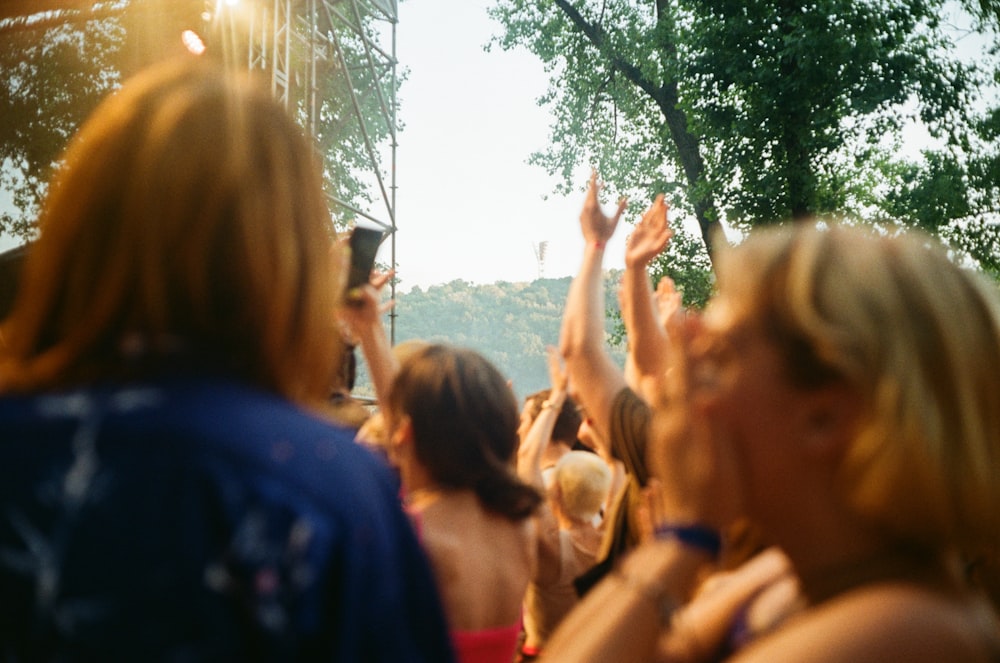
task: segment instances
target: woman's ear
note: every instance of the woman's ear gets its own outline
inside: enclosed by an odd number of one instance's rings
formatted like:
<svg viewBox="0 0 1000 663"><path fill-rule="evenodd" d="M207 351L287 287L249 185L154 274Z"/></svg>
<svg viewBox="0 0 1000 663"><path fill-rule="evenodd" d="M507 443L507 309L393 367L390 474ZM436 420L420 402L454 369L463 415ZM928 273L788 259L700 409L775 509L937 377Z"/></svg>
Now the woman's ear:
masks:
<svg viewBox="0 0 1000 663"><path fill-rule="evenodd" d="M408 415L403 415L392 429L389 442L392 447L398 449L405 446L409 446L413 440L413 431L412 420Z"/></svg>
<svg viewBox="0 0 1000 663"><path fill-rule="evenodd" d="M860 414L860 401L855 392L844 385L835 385L817 390L806 397L802 423L804 427L803 436L806 452L813 455L839 460L846 452L856 433Z"/></svg>

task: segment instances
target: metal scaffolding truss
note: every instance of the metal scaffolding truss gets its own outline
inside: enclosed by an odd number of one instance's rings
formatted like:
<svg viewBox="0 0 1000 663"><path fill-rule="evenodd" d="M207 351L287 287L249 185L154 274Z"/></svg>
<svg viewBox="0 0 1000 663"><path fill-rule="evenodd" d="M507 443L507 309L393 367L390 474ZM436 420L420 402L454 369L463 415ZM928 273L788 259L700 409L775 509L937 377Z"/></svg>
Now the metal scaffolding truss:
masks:
<svg viewBox="0 0 1000 663"><path fill-rule="evenodd" d="M138 33L131 36L139 51L162 49L176 41L168 29L188 24L214 52L232 66L266 72L275 96L316 140L317 150L323 160L334 223L341 228L361 218L385 231L391 250L389 265L396 266L396 213L397 85L396 28L398 21L398 0L0 0L0 30L44 29L61 23L131 15ZM395 315L390 317L394 341Z"/></svg>
<svg viewBox="0 0 1000 663"><path fill-rule="evenodd" d="M397 0L240 0L253 6L247 25L247 66L269 72L273 92L303 123L314 136L321 121L319 103L323 95L332 91L323 88L338 81L337 92L350 95L350 112L363 138L374 184L381 195L384 211L375 212L356 209L346 201L334 200L340 205L390 231L395 228L394 182L396 137L396 74L395 31L398 17ZM388 136L388 146L376 144L375 136ZM378 104L365 104L373 95ZM226 2L219 1L219 9L224 9Z"/></svg>
<svg viewBox="0 0 1000 663"><path fill-rule="evenodd" d="M353 124L354 135L367 159L367 171L362 178L372 192L370 210L333 195L330 199L343 218L363 218L387 232L391 250L390 265L396 264L396 91L397 87L396 28L398 17L398 0L214 0L213 21L231 60L241 59L240 50L245 48L246 65L253 70L262 70L269 75L273 93L313 136L318 136L330 122ZM329 104L322 103L332 95L350 99L339 102L339 117L330 117ZM391 316L391 337L395 336L395 315Z"/></svg>
<svg viewBox="0 0 1000 663"><path fill-rule="evenodd" d="M208 41L229 63L268 73L274 94L314 137L332 123L353 124L362 150L367 157L365 183L381 198L371 202L371 209L360 209L353 202L333 197L333 202L355 218L362 217L390 232L395 232L396 90L397 86L396 27L398 20L398 0L0 0L0 31L16 29L39 29L65 23L119 15L126 11L165 19L189 16L194 28L198 12L209 31ZM322 102L332 96L345 100L335 118ZM136 38L162 37L161 30L152 30Z"/></svg>

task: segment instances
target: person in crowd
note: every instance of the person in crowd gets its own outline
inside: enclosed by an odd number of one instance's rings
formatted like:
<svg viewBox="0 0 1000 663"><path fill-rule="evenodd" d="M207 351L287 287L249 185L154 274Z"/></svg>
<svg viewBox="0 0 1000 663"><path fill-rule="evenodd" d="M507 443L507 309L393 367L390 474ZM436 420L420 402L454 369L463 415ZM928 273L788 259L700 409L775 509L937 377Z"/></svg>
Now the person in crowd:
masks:
<svg viewBox="0 0 1000 663"><path fill-rule="evenodd" d="M625 360L624 373L626 384L647 403L655 402L663 388L665 377L669 369L669 352L649 351L650 346L656 350L669 349L665 330L676 322L675 318L684 314L681 293L676 290L673 280L666 276L661 278L655 291L649 297L643 292L647 289L643 278L646 268L646 262L640 261L624 276L618 293L619 307L623 321L627 321L631 331L628 341L629 345ZM648 300L655 307L655 322L647 315L637 315L632 306L645 306ZM649 261L656 257L657 253L646 253ZM636 328L645 321L647 328Z"/></svg>
<svg viewBox="0 0 1000 663"><path fill-rule="evenodd" d="M357 374L357 364L356 347L345 341L342 356L337 359L337 370L331 382L328 404L329 414L334 421L358 432L370 418L372 414L365 404L353 395Z"/></svg>
<svg viewBox="0 0 1000 663"><path fill-rule="evenodd" d="M428 344L402 361L383 409L389 434L390 456L399 467L405 503L433 563L460 662L467 663L509 663L514 657L521 626L521 603L536 566L536 543L533 516L542 499L537 490L517 477L514 466L519 415L515 396L500 372L477 352L440 344Z"/></svg>
<svg viewBox="0 0 1000 663"><path fill-rule="evenodd" d="M69 145L50 187L12 313L4 322L5 345L0 354L0 658L7 660L449 661L454 657L432 569L398 501L398 486L386 466L352 440L351 432L322 417L341 343L331 316L342 300L343 266L333 264L330 217L312 144L262 84L194 58L159 65L128 81L96 110Z"/></svg>
<svg viewBox="0 0 1000 663"><path fill-rule="evenodd" d="M603 439L595 428L593 420L586 416L586 412L582 407L577 406L582 417L580 426L577 432L578 446L580 450L588 450L598 454L612 471L612 477L607 496L602 507L600 524L602 532L606 530L609 518L605 517L611 512L611 508L626 485L627 477L623 463L610 455L610 445Z"/></svg>
<svg viewBox="0 0 1000 663"><path fill-rule="evenodd" d="M698 587L699 572L720 552L720 532L737 518L746 517L784 557L753 558L776 576L792 573L804 600L802 608L724 656L738 661L1000 661L1000 626L988 599L967 579L961 561L970 551L995 550L1000 530L1000 486L993 475L1000 457L1000 299L995 284L953 262L935 241L918 233L884 232L831 222L791 224L754 232L737 246L716 249L717 293L703 316L690 316L671 334L673 365L649 435L649 466L659 494L651 511L656 540L634 548L562 623L543 654L543 661L714 660L718 643L693 641L679 648L677 613ZM606 241L614 226L592 215L581 226L588 245Z"/></svg>
<svg viewBox="0 0 1000 663"><path fill-rule="evenodd" d="M516 476L515 459L518 447L519 412L513 391L498 370L478 352L445 344L416 340L391 346L380 316L392 303L380 304L380 293L391 274L377 272L355 293L354 304L341 315L360 345L371 372L379 404L389 460L399 472L405 506L432 561L458 658L463 663L510 663L515 656L521 628L521 603L538 561L534 516L543 499L539 491Z"/></svg>
<svg viewBox="0 0 1000 663"><path fill-rule="evenodd" d="M636 516L644 501L642 492L649 477L645 454L651 407L628 384L625 372L615 364L606 347L604 327L605 308L602 272L604 248L626 207L626 201L622 198L612 216L606 216L598 201L599 183L593 172L581 217L581 225L601 229L588 236L579 272L572 282L566 301L559 347L565 359L567 371L573 378L574 394L585 411L588 424L596 432L591 438L608 446L597 449L599 454L623 462L626 481L609 508L604 540L595 565L575 582L578 592L583 594L608 572L625 552L638 544L641 538L641 524ZM620 298L624 300L622 310L636 377L666 371L667 354L645 351L645 345L652 343L649 335L665 335L657 330L657 313L649 286L648 263L664 249L672 234L667 221L667 207L661 195L654 201L630 236L626 253L626 266ZM641 362L650 362L652 367L640 367Z"/></svg>
<svg viewBox="0 0 1000 663"><path fill-rule="evenodd" d="M538 553L538 563L524 600L524 632L519 661L536 659L549 635L578 601L573 580L593 565L602 537L600 514L611 486L612 471L602 458L593 452L566 448L559 456L546 481L543 465L547 447L558 442L555 432L567 408L567 377L561 366L561 358L556 349L549 347L548 362L552 388L545 391L547 397L521 438L517 461L518 474L547 497L536 514Z"/></svg>
<svg viewBox="0 0 1000 663"><path fill-rule="evenodd" d="M565 455L579 445L577 436L582 420L578 407L572 397L556 395L563 403L558 411L547 443L540 448L542 455L539 461L545 485L548 485L556 463ZM552 389L544 389L527 396L522 409L518 437L523 441L534 423L545 407L551 408L556 399L552 399Z"/></svg>

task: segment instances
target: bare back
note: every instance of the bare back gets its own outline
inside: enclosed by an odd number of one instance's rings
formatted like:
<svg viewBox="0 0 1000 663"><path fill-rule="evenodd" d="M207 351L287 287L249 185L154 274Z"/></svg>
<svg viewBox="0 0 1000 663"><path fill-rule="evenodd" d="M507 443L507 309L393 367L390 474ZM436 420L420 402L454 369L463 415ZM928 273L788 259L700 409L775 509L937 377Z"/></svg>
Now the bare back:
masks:
<svg viewBox="0 0 1000 663"><path fill-rule="evenodd" d="M532 519L516 522L485 510L471 489L444 493L420 511L421 535L432 564L452 630L471 631L507 626L518 622L521 614L521 602L535 566L535 546Z"/></svg>

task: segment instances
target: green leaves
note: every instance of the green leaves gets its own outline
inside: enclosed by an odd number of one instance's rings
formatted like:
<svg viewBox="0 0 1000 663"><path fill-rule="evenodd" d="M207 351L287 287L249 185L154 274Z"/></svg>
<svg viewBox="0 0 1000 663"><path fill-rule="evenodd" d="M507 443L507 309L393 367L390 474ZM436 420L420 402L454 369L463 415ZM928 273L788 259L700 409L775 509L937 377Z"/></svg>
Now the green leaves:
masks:
<svg viewBox="0 0 1000 663"><path fill-rule="evenodd" d="M199 0L133 0L94 10L85 21L74 11L63 10L40 22L17 21L0 25L0 171L0 188L11 196L15 211L0 213L0 232L29 239L35 232L35 223L50 173L70 137L98 102L134 70L181 46L175 38L184 27L199 27L218 32L227 31L224 3L210 27L201 17L205 4ZM299 36L290 41L287 65L290 80L289 109L316 139L323 162L326 189L331 198L347 205L333 205L334 221L342 227L357 214L350 208L367 209L375 197L374 172L388 179L389 164L371 156L392 132L383 100L395 97L391 87L404 77L390 77L385 66L368 66L370 47L359 34L360 29L370 30L375 10L369 3L359 3L359 16L322 13L330 19L315 26L315 44ZM249 34L215 34L220 52L237 53L227 63L245 67ZM314 73L319 94L310 99L306 84ZM297 28L302 29L300 17L291 17ZM230 40L242 39L239 47ZM316 56L315 69L308 67Z"/></svg>
<svg viewBox="0 0 1000 663"><path fill-rule="evenodd" d="M0 69L4 74L0 89L0 186L11 195L16 211L0 213L0 231L28 240L35 233L35 222L48 179L66 142L86 116L118 81L117 69L114 63L120 48L122 27L116 18L97 20L34 28L8 27L0 40Z"/></svg>
<svg viewBox="0 0 1000 663"><path fill-rule="evenodd" d="M742 231L756 225L834 213L877 223L888 218L942 232L994 210L1000 181L996 113L982 121L975 115L996 68L988 52L972 61L959 60L953 47L954 20L943 21L944 0L816 0L806 3L777 0L678 0L654 3L624 0L527 2L522 0L499 0L491 13L504 27L494 44L527 47L554 73L549 91L539 102L552 111L551 144L532 156L532 162L564 178L563 190L571 189L580 164L595 164L615 195L626 192L634 200L648 200L656 191L680 191L674 207L698 219L704 243L717 219ZM968 2L979 30L1000 29L996 2ZM919 152L908 143L915 123L938 142Z"/></svg>

